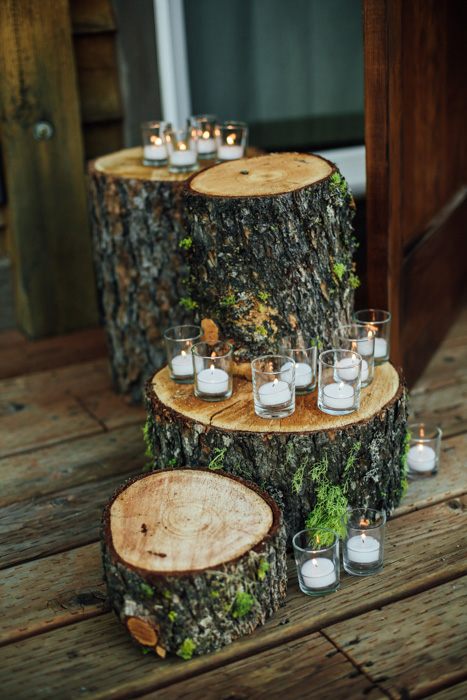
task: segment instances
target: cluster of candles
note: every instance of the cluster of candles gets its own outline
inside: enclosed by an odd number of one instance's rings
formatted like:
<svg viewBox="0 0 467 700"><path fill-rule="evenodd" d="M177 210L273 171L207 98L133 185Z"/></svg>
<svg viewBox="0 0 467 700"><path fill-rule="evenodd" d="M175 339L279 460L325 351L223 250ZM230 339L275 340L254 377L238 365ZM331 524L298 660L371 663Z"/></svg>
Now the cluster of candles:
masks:
<svg viewBox="0 0 467 700"><path fill-rule="evenodd" d="M188 118L186 126L182 128L174 128L170 122L144 122L141 126L143 145L143 164L154 167L169 166L169 172L189 172L198 168L198 159L214 159L218 162L236 160L244 157L247 143L248 127L244 122L218 122L216 115L196 115Z"/></svg>
<svg viewBox="0 0 467 700"><path fill-rule="evenodd" d="M337 590L340 582L339 545L339 534L327 528L309 528L296 534L293 539L293 547L300 588L304 593L314 596L327 594ZM343 560L344 568L348 573L358 576L367 576L377 574L383 568L384 539L386 518L385 514L372 509L358 508L348 510L341 519L344 534L342 538L343 546Z"/></svg>

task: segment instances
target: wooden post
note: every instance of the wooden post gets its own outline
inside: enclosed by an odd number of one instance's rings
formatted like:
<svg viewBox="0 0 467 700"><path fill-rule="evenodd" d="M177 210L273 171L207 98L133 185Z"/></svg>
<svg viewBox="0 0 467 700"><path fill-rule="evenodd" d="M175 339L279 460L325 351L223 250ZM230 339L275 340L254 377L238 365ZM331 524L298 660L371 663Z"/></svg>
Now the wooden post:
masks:
<svg viewBox="0 0 467 700"><path fill-rule="evenodd" d="M16 292L17 316L19 327L31 337L60 333L96 324L98 319L84 180L84 161L68 2L64 0L44 0L40 3L30 0L4 0L0 5L0 92L2 140L9 200L9 217Z"/></svg>

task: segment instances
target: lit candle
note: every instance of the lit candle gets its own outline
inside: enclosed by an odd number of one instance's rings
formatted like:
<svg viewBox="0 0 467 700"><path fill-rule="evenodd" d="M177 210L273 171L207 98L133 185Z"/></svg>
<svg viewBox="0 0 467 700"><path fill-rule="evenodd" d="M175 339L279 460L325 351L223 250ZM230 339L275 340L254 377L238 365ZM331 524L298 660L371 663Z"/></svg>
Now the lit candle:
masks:
<svg viewBox="0 0 467 700"><path fill-rule="evenodd" d="M191 355L182 350L180 355L174 356L171 362L172 372L174 376L181 377L187 377L193 375L193 364Z"/></svg>
<svg viewBox="0 0 467 700"><path fill-rule="evenodd" d="M358 366L355 366L355 361L351 358L345 358L338 362L337 365L339 378L346 381L353 381L357 379L358 375ZM362 382L367 380L369 375L369 368L366 360L362 360L361 367L361 380Z"/></svg>
<svg viewBox="0 0 467 700"><path fill-rule="evenodd" d="M295 384L296 388L307 388L312 382L312 370L309 364L299 362L295 364ZM290 383L292 380L292 370L293 362L286 362L281 369L286 374L281 374L285 380Z"/></svg>
<svg viewBox="0 0 467 700"><path fill-rule="evenodd" d="M185 143L179 143L178 150L173 151L170 157L171 165L180 166L188 166L196 164L197 156L196 151L188 150Z"/></svg>
<svg viewBox="0 0 467 700"><path fill-rule="evenodd" d="M328 384L323 387L323 403L329 408L337 410L344 410L353 407L355 398L354 397L355 393L352 386L343 382L339 383L341 384L333 383Z"/></svg>
<svg viewBox="0 0 467 700"><path fill-rule="evenodd" d="M150 160L157 161L167 160L167 147L163 143L161 138L154 135L150 137L151 145L144 145L143 151L144 159Z"/></svg>
<svg viewBox="0 0 467 700"><path fill-rule="evenodd" d="M372 536L368 536L363 533L350 538L347 543L347 556L349 560L355 563L366 564L377 562L379 559L379 555L380 545L378 540Z"/></svg>
<svg viewBox="0 0 467 700"><path fill-rule="evenodd" d="M288 383L284 381L279 381L276 379L272 382L266 383L259 387L258 393L260 402L264 406L278 406L289 402L292 397Z"/></svg>
<svg viewBox="0 0 467 700"><path fill-rule="evenodd" d="M434 449L427 445L419 444L412 446L409 450L407 456L407 465L411 471L422 472L428 472L434 470L436 463L436 453Z"/></svg>
<svg viewBox="0 0 467 700"><path fill-rule="evenodd" d="M367 332L367 339L357 340L356 343L357 346L356 349L359 354L363 356L367 356L372 354L373 349L372 336L373 338L373 333L371 330Z"/></svg>
<svg viewBox="0 0 467 700"><path fill-rule="evenodd" d="M210 132L206 130L203 133L200 139L198 139L198 153L202 154L211 153L215 153L216 147L215 140L211 136Z"/></svg>
<svg viewBox="0 0 467 700"><path fill-rule="evenodd" d="M243 157L244 153L244 149L242 145L236 145L235 142L236 134L230 134L226 139L227 144L219 145L217 151L218 159L226 161L231 160L239 159Z"/></svg>
<svg viewBox="0 0 467 700"><path fill-rule="evenodd" d="M304 585L308 588L317 589L328 587L332 585L336 580L336 573L334 564L330 559L321 557L306 560L301 568L301 573Z"/></svg>
<svg viewBox="0 0 467 700"><path fill-rule="evenodd" d="M386 357L387 353L387 341L383 338L377 338L379 337L375 338L375 358L382 358Z"/></svg>
<svg viewBox="0 0 467 700"><path fill-rule="evenodd" d="M228 391L229 381L229 374L220 368L215 368L213 363L210 368L202 370L197 376L197 385L198 391L206 394L215 395L224 394Z"/></svg>

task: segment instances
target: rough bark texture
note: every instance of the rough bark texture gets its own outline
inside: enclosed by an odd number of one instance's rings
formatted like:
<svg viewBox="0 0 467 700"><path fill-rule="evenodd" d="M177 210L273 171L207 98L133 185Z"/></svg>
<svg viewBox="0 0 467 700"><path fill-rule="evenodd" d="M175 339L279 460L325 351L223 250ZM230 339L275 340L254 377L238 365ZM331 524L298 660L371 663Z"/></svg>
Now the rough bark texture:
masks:
<svg viewBox="0 0 467 700"><path fill-rule="evenodd" d="M308 183L295 189L285 177L282 194L276 181L270 191L275 194L256 196L234 196L218 193L215 181L211 193L197 191L199 176L204 177L210 170L191 177L186 186L185 208L187 234L193 240L188 252L190 271L188 288L191 297L196 304L197 321L207 318L215 320L223 336L234 344L236 361L246 361L273 350L280 336L304 334L319 338L328 348L334 328L349 322L356 281L352 259L355 243L352 235L353 201L346 183L334 165L329 164L328 175L315 183L311 174ZM258 181L258 173L265 181L297 159L304 169L314 166L319 157L300 154L273 154L239 162L237 166L225 163L211 169L214 180L228 167L237 186L239 178L244 178L245 192Z"/></svg>
<svg viewBox="0 0 467 700"><path fill-rule="evenodd" d="M89 168L88 184L92 226L95 266L101 310L107 334L112 373L117 391L126 395L134 402L141 401L144 382L150 373L161 366L165 360L163 333L168 327L191 321L193 313L180 305L180 299L186 296L181 282L186 276L186 263L179 243L184 237L181 212L181 190L184 179L170 181L149 179L154 170L146 168L148 180L99 171L92 162Z"/></svg>
<svg viewBox="0 0 467 700"><path fill-rule="evenodd" d="M272 524L267 535L254 547L237 558L202 571L163 574L138 568L123 561L115 551L112 539L110 510L113 502L136 480L148 478L144 475L130 481L115 494L104 512L102 534L102 554L109 599L116 613L136 641L155 650L162 657L167 651L176 653L184 658L216 650L240 636L250 632L274 612L284 599L286 590L286 537L279 510L272 499L253 485L236 479L250 489L254 489L272 510ZM235 477L221 472L227 481Z"/></svg>
<svg viewBox="0 0 467 700"><path fill-rule="evenodd" d="M289 537L302 528L307 517L323 500L331 505L332 496L344 492L351 506L369 506L391 512L398 504L403 496L405 480L405 457L408 412L405 382L400 371L389 363L376 369L374 384L381 378L395 373L395 388L377 408L365 411L363 403L358 413L346 417L324 416L321 423L316 403L316 392L307 396L296 397L296 411L301 423L291 417L279 421L255 419L252 406L251 385L247 380L237 377L233 396L228 401L216 404L212 417L196 419L194 403L180 393L175 409L159 397L153 379L148 380L146 387L146 400L148 415L146 435L153 457L154 469L166 466L202 466L221 467L226 471L250 479L270 493L282 510ZM240 395L250 394L249 407L245 404ZM184 412L183 403L190 409Z"/></svg>

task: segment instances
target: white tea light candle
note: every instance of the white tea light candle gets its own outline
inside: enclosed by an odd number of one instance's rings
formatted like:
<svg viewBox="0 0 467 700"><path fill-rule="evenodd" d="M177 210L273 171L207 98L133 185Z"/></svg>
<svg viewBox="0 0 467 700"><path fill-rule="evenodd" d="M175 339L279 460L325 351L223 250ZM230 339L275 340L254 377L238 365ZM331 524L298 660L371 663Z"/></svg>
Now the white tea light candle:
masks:
<svg viewBox="0 0 467 700"><path fill-rule="evenodd" d="M224 394L228 391L229 383L229 377L228 373L221 369L215 368L213 364L210 369L203 369L197 376L197 387L199 392L213 395Z"/></svg>
<svg viewBox="0 0 467 700"><path fill-rule="evenodd" d="M292 397L288 383L284 381L279 381L276 379L272 382L268 382L260 386L258 391L259 399L262 405L266 407L278 406L289 402Z"/></svg>
<svg viewBox="0 0 467 700"><path fill-rule="evenodd" d="M341 360L337 363L338 371L338 375L340 379L347 381L352 381L358 378L358 368L355 364L355 360L349 358L345 358ZM362 360L361 367L361 381L363 382L367 380L369 375L369 368L368 364L366 360Z"/></svg>
<svg viewBox="0 0 467 700"><path fill-rule="evenodd" d="M430 472L435 468L436 462L436 453L434 449L429 446L420 443L417 445L413 445L409 450L407 454L407 466L411 471L422 472Z"/></svg>
<svg viewBox="0 0 467 700"><path fill-rule="evenodd" d="M331 559L321 557L310 559L304 562L301 568L301 574L304 585L308 588L313 589L325 588L332 585L336 580L336 574L335 567Z"/></svg>
<svg viewBox="0 0 467 700"><path fill-rule="evenodd" d="M143 155L146 160L159 161L166 161L168 156L167 147L163 143L160 137L151 136L151 145L144 145L143 150Z"/></svg>
<svg viewBox="0 0 467 700"><path fill-rule="evenodd" d="M353 407L355 393L352 386L343 382L339 383L332 383L328 384L323 387L323 402L328 408L338 410L345 410Z"/></svg>
<svg viewBox="0 0 467 700"><path fill-rule="evenodd" d="M218 159L222 161L227 161L239 159L243 158L244 150L242 146L236 145L222 145L218 146L217 153Z"/></svg>
<svg viewBox="0 0 467 700"><path fill-rule="evenodd" d="M387 353L387 342L384 338L380 338L376 337L375 340L375 358L381 358L386 357Z"/></svg>
<svg viewBox="0 0 467 700"><path fill-rule="evenodd" d="M361 564L371 564L377 562L379 558L380 545L377 539L371 536L368 536L363 533L359 535L351 537L347 542L347 557L350 561Z"/></svg>
<svg viewBox="0 0 467 700"><path fill-rule="evenodd" d="M295 362L295 385L296 389L308 387L312 382L313 377L312 368L308 364L300 362ZM289 383L292 379L292 371L293 363L289 362L284 364L282 368L284 374L281 376Z"/></svg>
<svg viewBox="0 0 467 700"><path fill-rule="evenodd" d="M193 375L193 365L192 356L185 351L181 351L181 354L173 357L171 362L172 372L176 377L188 377Z"/></svg>
<svg viewBox="0 0 467 700"><path fill-rule="evenodd" d="M214 138L212 138L209 131L204 131L201 136L198 140L198 153L202 154L211 153L216 153L216 146Z"/></svg>
<svg viewBox="0 0 467 700"><path fill-rule="evenodd" d="M176 150L170 155L171 164L178 167L183 166L190 166L196 164L196 152L189 150Z"/></svg>

